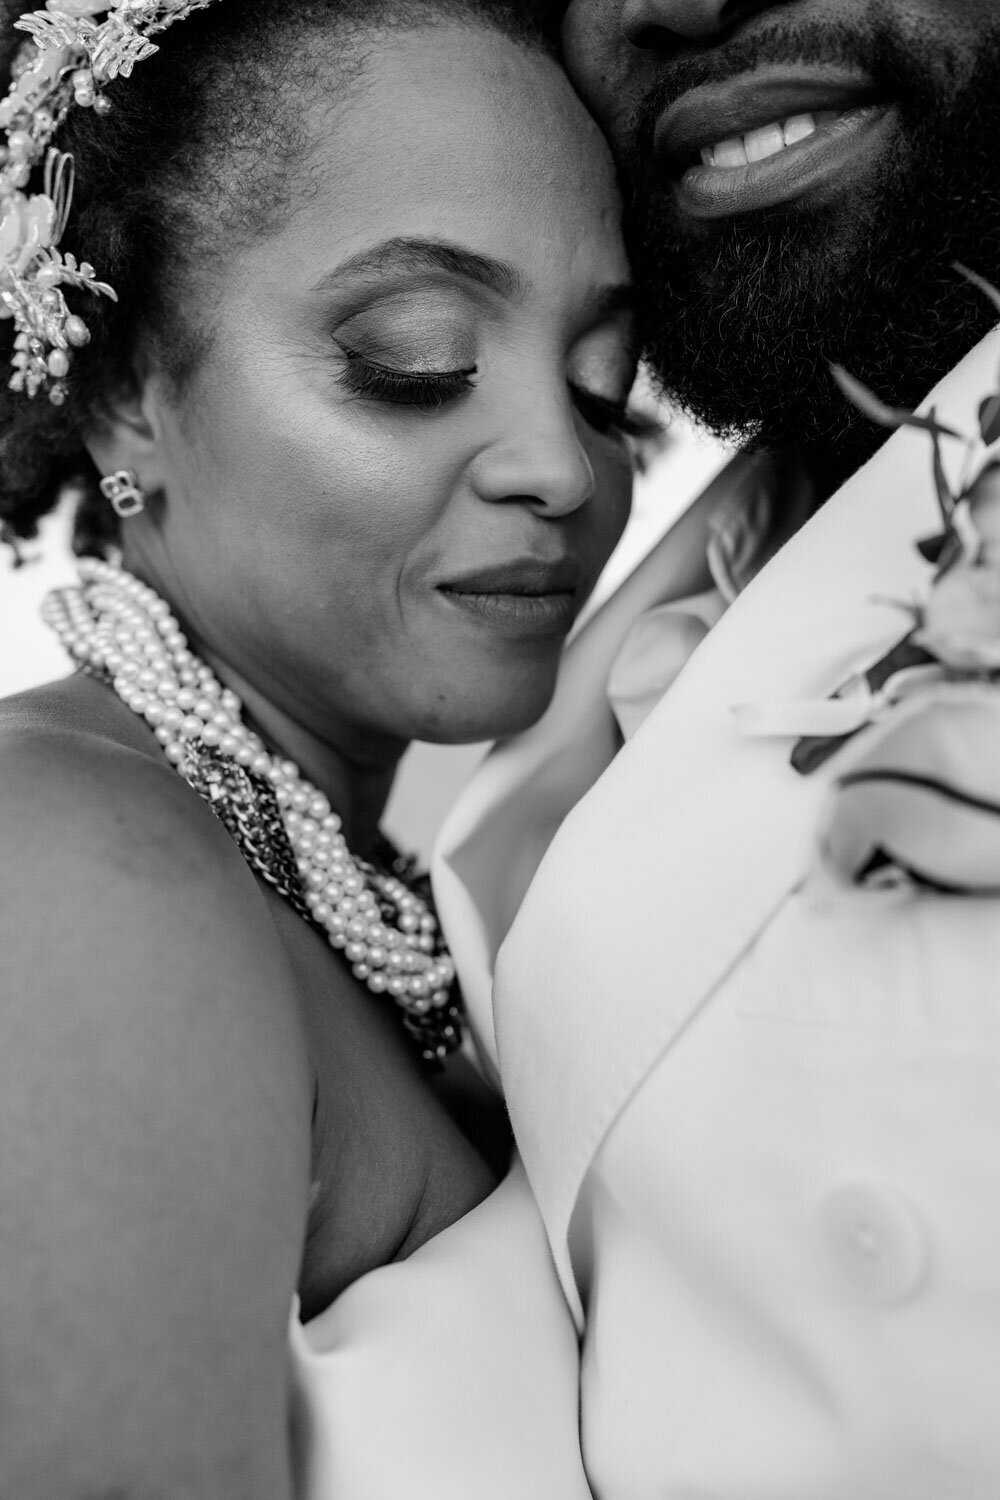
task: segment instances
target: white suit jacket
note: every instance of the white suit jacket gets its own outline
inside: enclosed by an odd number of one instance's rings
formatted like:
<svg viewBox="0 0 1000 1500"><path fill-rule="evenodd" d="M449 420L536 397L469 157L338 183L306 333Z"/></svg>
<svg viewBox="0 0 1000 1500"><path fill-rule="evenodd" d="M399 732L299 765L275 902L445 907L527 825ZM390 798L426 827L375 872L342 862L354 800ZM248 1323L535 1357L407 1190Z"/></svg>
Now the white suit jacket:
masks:
<svg viewBox="0 0 1000 1500"><path fill-rule="evenodd" d="M798 775L788 762L792 741L742 738L732 708L747 701L819 700L881 657L906 630L906 618L883 601L917 598L930 576L913 543L941 529L925 438L899 433L800 531L733 604L642 727L617 756L602 684L635 614L699 586L698 551L708 503L690 513L571 645L554 707L537 728L494 752L453 813L436 862L436 886L482 1046L498 1066L518 1141L567 1297L582 1330L582 1442L591 1485L602 1500L998 1500L1000 1471L1000 902L889 891L836 892L810 877L828 774ZM992 334L932 395L941 417L968 429L998 372L1000 336ZM511 923L498 963L491 1006L488 969Z"/></svg>

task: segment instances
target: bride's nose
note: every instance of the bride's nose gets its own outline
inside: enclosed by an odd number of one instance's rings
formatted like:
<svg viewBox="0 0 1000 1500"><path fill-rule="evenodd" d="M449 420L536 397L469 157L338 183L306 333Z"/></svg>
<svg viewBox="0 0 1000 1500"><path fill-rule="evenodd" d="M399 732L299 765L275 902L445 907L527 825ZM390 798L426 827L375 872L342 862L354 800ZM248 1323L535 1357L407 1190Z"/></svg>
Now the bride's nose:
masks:
<svg viewBox="0 0 1000 1500"><path fill-rule="evenodd" d="M469 469L470 480L479 497L493 504L512 501L529 504L540 513L553 517L568 515L590 501L594 492L594 472L579 435L570 402L567 396L561 400L526 401L500 435L477 454Z"/></svg>

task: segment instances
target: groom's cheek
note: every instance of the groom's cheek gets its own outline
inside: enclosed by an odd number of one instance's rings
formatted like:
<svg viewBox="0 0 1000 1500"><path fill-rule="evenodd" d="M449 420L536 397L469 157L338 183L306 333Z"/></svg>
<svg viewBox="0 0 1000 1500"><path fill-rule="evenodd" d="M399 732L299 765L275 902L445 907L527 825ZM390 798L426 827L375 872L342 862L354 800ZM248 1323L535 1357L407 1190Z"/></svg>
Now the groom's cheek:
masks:
<svg viewBox="0 0 1000 1500"><path fill-rule="evenodd" d="M622 127L628 113L629 103L638 86L637 74L643 69L643 58L628 55L620 27L621 0L575 0L565 10L562 23L561 42L563 62L575 87L616 148L621 142Z"/></svg>

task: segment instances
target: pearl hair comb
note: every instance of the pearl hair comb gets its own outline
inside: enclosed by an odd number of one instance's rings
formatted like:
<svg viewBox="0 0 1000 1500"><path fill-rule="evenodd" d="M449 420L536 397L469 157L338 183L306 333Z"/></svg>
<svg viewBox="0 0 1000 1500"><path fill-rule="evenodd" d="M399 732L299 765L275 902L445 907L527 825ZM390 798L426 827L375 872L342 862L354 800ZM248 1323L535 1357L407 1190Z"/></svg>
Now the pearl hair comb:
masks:
<svg viewBox="0 0 1000 1500"><path fill-rule="evenodd" d="M134 66L159 50L149 38L214 0L121 0L109 6L105 0L47 0L46 9L25 13L14 25L29 37L14 56L11 87L0 105L0 130L5 135L0 150L0 319L13 319L15 334L11 390L33 397L44 390L54 405L63 405L73 349L87 345L91 336L84 319L70 311L65 293L76 289L117 300L112 287L98 280L93 267L59 248L70 210L74 178L73 158L51 144L73 104L107 115L113 106L102 89L115 78L130 76ZM29 193L31 178L41 170L41 192Z"/></svg>

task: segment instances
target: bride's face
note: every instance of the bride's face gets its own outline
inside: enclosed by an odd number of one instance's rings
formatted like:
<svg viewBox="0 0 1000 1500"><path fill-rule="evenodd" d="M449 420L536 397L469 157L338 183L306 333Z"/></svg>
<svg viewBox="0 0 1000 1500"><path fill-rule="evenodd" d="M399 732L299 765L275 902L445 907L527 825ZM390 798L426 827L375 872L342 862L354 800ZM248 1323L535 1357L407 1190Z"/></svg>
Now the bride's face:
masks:
<svg viewBox="0 0 1000 1500"><path fill-rule="evenodd" d="M166 498L128 531L126 560L151 573L182 613L198 643L312 730L363 750L372 738L468 741L512 731L536 720L550 699L560 647L582 602L622 532L631 498L628 453L616 424L634 376L634 354L616 186L603 139L552 62L485 29L441 25L397 33L373 47L363 78L333 110L321 99L307 106L317 142L307 181L279 232L228 256L206 307L213 336L210 354L179 396L151 380L145 406L157 439L152 468Z"/></svg>

